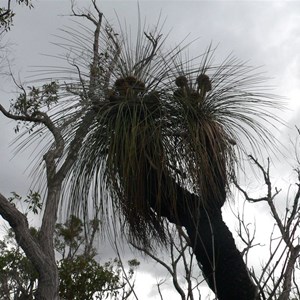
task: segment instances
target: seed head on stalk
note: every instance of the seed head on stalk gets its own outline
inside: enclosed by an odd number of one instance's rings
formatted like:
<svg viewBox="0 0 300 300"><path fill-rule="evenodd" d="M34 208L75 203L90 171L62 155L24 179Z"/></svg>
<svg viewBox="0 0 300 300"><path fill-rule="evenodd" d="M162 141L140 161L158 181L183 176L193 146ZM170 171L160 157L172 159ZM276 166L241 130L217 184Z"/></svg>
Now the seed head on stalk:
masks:
<svg viewBox="0 0 300 300"><path fill-rule="evenodd" d="M61 128L66 144L65 154L58 164L64 163L77 137L84 132L85 136L79 151L71 160L72 166L64 183L65 189L62 204L86 214L95 205L102 208L102 214L116 222L120 221L121 227L134 241L149 246L153 241L166 240L162 210L168 207L174 220L177 216L178 201L186 201L175 193L178 186L198 195L198 206L208 209L220 208L224 203L231 179L235 173L242 155L251 151L259 152L260 148L276 144L269 126L279 121L270 110L282 107L276 98L263 92L264 80L254 69L230 56L220 64L213 64L214 51L210 46L204 54L192 59L184 60L182 55L186 46L179 45L169 50L165 50L166 38L163 37L159 20L153 30L149 30L139 21L136 40L132 41L124 26L117 32L113 29L97 9L98 14L81 14L95 29L78 24L78 29L68 28L63 31L67 34L59 45L70 52L67 57L68 69L53 69L53 73L72 74L72 78L57 77L60 87L60 97L50 116Z"/></svg>

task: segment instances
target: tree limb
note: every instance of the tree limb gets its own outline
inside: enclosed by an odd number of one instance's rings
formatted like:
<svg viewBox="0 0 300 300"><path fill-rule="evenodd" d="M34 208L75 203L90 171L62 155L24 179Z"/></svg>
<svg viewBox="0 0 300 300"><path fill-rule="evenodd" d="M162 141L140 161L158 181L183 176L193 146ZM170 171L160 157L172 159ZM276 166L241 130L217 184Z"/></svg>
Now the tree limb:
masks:
<svg viewBox="0 0 300 300"><path fill-rule="evenodd" d="M31 234L29 228L27 219L25 215L23 214L11 203L0 193L0 213L3 218L9 223L15 234L17 242L21 246L24 251L26 255L31 261L35 267L39 272L39 274L48 275L44 273L48 270L49 259L42 250L38 242Z"/></svg>

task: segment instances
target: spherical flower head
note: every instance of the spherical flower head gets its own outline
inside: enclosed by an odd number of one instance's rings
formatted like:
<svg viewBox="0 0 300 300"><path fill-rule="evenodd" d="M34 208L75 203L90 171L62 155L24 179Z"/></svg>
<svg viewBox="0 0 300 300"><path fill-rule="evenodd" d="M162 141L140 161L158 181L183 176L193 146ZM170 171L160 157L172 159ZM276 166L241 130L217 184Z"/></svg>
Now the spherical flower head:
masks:
<svg viewBox="0 0 300 300"><path fill-rule="evenodd" d="M143 91L145 90L145 86L144 82L141 81L136 78L137 77L132 76L128 76L124 79L127 81L129 87L136 90Z"/></svg>
<svg viewBox="0 0 300 300"><path fill-rule="evenodd" d="M186 86L188 82L187 78L183 75L182 76L178 76L175 81L175 84L179 87L184 87Z"/></svg>
<svg viewBox="0 0 300 300"><path fill-rule="evenodd" d="M127 84L126 79L122 78L118 78L115 82L114 87L115 85L115 87L118 92L122 92L126 91L128 87Z"/></svg>
<svg viewBox="0 0 300 300"><path fill-rule="evenodd" d="M200 74L197 78L196 83L197 81L198 87L198 88L204 91L205 92L207 92L211 90L212 88L211 82L209 78L206 74Z"/></svg>
<svg viewBox="0 0 300 300"><path fill-rule="evenodd" d="M141 81L136 78L137 77L131 76L127 76L123 78L119 78L116 80L114 85L117 92L119 92L121 96L129 96L129 92L130 92L136 95L136 94L144 91L145 90L145 86L144 82Z"/></svg>

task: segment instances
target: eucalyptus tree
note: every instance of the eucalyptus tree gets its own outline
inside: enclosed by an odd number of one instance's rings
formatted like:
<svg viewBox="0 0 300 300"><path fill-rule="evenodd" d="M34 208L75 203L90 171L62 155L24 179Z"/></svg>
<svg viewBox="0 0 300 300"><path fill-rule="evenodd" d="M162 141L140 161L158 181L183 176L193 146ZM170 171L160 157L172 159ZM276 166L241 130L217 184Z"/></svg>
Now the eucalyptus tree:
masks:
<svg viewBox="0 0 300 300"><path fill-rule="evenodd" d="M132 40L131 34L121 27L117 32L105 18L95 0L92 1L94 11L72 9L74 15L82 21L78 26L65 28L63 38L58 44L68 52L63 58L69 63L67 68L59 66L47 70L47 79L52 82L39 89L33 86L28 93L25 89L9 111L0 106L1 111L8 117L16 120L34 123L36 138L46 126L53 135L54 142L45 149L44 159L46 168L48 191L40 236L41 250L53 260L53 235L59 203L70 210L88 216L94 205L99 208L107 222L136 244L154 248L159 243L168 243L168 235L165 230L165 222L170 222L185 228L191 242L191 246L209 286L221 300L230 299L251 300L256 298L256 288L252 281L231 233L222 218L221 208L230 194L230 183L235 177L244 153L250 150L254 153L260 153L260 147L274 146L273 136L268 127L278 121L269 109L281 107L276 98L263 92L264 81L255 69L230 56L219 64L213 64L215 50L209 47L204 54L192 59L184 59L184 52L188 45L181 44L168 50L166 46L167 37L163 35L160 20L151 30L139 21L136 39ZM38 129L37 124L45 125Z"/></svg>

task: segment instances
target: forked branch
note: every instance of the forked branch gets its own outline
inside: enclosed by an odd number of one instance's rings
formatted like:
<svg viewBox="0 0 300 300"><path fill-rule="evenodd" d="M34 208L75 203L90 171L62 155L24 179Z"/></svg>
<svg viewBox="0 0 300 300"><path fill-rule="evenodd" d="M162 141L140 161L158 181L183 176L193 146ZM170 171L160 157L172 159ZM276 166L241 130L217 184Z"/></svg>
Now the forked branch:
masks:
<svg viewBox="0 0 300 300"><path fill-rule="evenodd" d="M266 201L278 228L280 232L281 237L275 249L271 250L271 245L274 241L274 238L270 237L270 257L267 264L263 268L263 272L259 280L256 282L260 289L261 296L266 299L263 294L267 289L270 298L278 295L278 290L281 286L280 294L278 298L280 300L288 300L290 296L292 288L292 278L295 266L300 253L300 246L298 241L295 245L296 236L296 232L299 227L300 221L300 217L299 213L300 209L299 205L300 189L300 182L296 182L297 189L292 201L292 210L287 207L284 218L280 217L274 202L275 197L279 194L281 190L272 187L272 183L270 179L270 160L267 161L267 167L265 167L261 164L253 156L249 156L251 160L258 168L262 174L264 179L264 183L267 188L265 197L255 198L250 197L246 191L235 181L233 182L237 188L244 196L247 201L256 203L257 202ZM280 261L282 265L282 269L279 277L275 278L275 271L280 265ZM243 239L244 243L251 245L253 240L248 240ZM271 280L273 282L273 286L270 290L267 283ZM277 260L272 267L271 263L275 257L276 253ZM268 274L267 277L262 284L263 274ZM282 241L284 241L283 250L281 252ZM299 179L299 172L297 168L296 171Z"/></svg>

